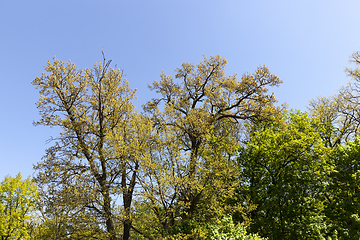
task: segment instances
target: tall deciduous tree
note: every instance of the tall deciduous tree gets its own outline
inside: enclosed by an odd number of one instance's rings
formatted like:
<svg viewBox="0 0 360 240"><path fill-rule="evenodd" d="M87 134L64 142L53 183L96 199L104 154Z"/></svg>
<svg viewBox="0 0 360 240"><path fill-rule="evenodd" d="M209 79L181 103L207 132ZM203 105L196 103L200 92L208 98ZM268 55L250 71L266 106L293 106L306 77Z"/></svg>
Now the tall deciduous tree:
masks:
<svg viewBox="0 0 360 240"><path fill-rule="evenodd" d="M29 179L23 180L20 172L15 178L7 175L0 185L0 239L30 239L28 232L31 218L31 213L34 209L37 198L37 190L35 184Z"/></svg>
<svg viewBox="0 0 360 240"><path fill-rule="evenodd" d="M354 131L359 126L352 118L348 116L344 116L341 112L341 101L343 100L340 95L334 95L336 96L324 97L320 96L310 101L308 108L312 117L317 118L322 124L320 129L318 129L324 142L325 146L333 148L340 144L345 142L352 138Z"/></svg>
<svg viewBox="0 0 360 240"><path fill-rule="evenodd" d="M206 58L198 64L183 63L181 67L176 69L175 80L169 75L162 73L160 82L154 81L150 88L160 94L162 97L149 101L144 108L151 116L159 135L157 145L151 152L152 159L147 167L147 179L143 181L145 195L152 205L154 212L165 230L175 226L177 221L181 222L180 227L184 228L185 223L200 218L210 218L225 206L220 207L221 200L232 194L234 188L232 179L237 174L231 166L233 166L232 157L237 146L236 133L241 121L253 119L266 119L277 111L272 105L276 100L273 94L268 93L268 86L278 86L282 82L264 66L259 67L254 74L245 73L240 79L235 75L225 76L225 70L226 60L218 55ZM188 228L180 231L189 232Z"/></svg>
<svg viewBox="0 0 360 240"><path fill-rule="evenodd" d="M114 196L121 194L123 198L122 204L127 214L123 223L123 239L128 239L130 234L130 220L129 211L136 182L136 176L138 172L141 147L145 141L136 138L143 135L133 133L142 130L142 124L150 125L144 120L135 120L140 118L134 111L134 107L131 102L134 97L135 91L129 88L128 83L122 76L122 71L109 67L110 61L106 62L104 56L104 63L95 64L93 69L79 69L72 62L67 63L54 59L53 63L48 63L42 76L34 79L32 83L39 89L40 97L37 104L41 117L35 124L53 127L60 127L62 131L58 138L51 139L56 143L48 149L42 162L38 163L35 168L39 171L37 179L40 184L57 184L65 190L70 189L76 193L80 202L75 202L69 205L78 204L73 210L80 211L85 208L97 217L97 221L105 226L109 239L114 240L119 238L116 229L116 219L114 213Z"/></svg>
<svg viewBox="0 0 360 240"><path fill-rule="evenodd" d="M354 52L350 58L350 62L355 64L355 68L346 68L345 70L352 79L348 84L348 85L344 87L339 90L339 96L341 96L340 107L340 113L347 118L354 122L355 127L352 132L355 136L359 136L358 130L359 132L360 120L360 111L359 109L360 103L359 99L360 95L360 71L359 67L360 63L360 52Z"/></svg>
<svg viewBox="0 0 360 240"><path fill-rule="evenodd" d="M239 159L239 169L244 180L239 192L240 201L251 202L257 206L251 213L251 221L250 230L270 239L323 239L325 229L324 220L323 205L326 176L330 169L325 160L326 149L318 132L319 122L308 117L306 113L291 112L284 115L281 121L265 124L258 123L251 126L249 139L241 149Z"/></svg>
<svg viewBox="0 0 360 240"><path fill-rule="evenodd" d="M357 134L360 124L360 123L353 114L350 113L355 111L350 109L355 106L349 105L348 100L348 95L344 94L341 92L333 96L327 97L320 96L310 101L308 108L312 117L317 118L322 124L318 130L324 142L325 146L333 148L348 141L354 140ZM345 91L344 87L341 91Z"/></svg>
<svg viewBox="0 0 360 240"><path fill-rule="evenodd" d="M337 145L352 141L359 135L360 119L360 113L359 109L360 103L359 99L360 93L360 72L359 68L360 62L360 52L354 52L350 58L350 62L355 64L356 68L346 68L345 70L352 79L346 86L341 88L335 96L325 97L320 96L310 101L308 108L312 116L320 120L323 124L323 129L319 129L324 140L325 145L333 148Z"/></svg>
<svg viewBox="0 0 360 240"><path fill-rule="evenodd" d="M330 157L331 162L334 164L334 170L330 174L328 190L329 198L326 204L325 212L330 221L332 229L338 232L339 239L360 239L360 193L359 189L360 179L360 139L356 137L355 141L350 141L343 145L338 146Z"/></svg>

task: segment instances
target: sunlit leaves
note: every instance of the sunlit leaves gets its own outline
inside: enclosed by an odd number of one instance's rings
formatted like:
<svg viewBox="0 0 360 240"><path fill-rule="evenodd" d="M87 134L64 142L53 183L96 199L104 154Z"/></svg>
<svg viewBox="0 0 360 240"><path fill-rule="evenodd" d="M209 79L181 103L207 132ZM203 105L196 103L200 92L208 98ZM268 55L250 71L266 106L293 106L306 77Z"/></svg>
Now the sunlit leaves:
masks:
<svg viewBox="0 0 360 240"><path fill-rule="evenodd" d="M335 150L330 159L333 161L334 166L334 170L330 175L331 181L328 188L329 200L326 205L326 215L331 220L332 228L336 230L341 238L342 239L358 239L360 236L359 230L360 224L359 218L360 214L360 195L359 188L360 180L359 176L360 168L360 141L357 137L354 142L347 142L344 146L340 146Z"/></svg>
<svg viewBox="0 0 360 240"><path fill-rule="evenodd" d="M111 239L116 239L115 225L112 211L114 204L113 197L120 194L129 198L128 194L132 194L135 182L127 180L131 174L137 174L140 147L135 145L145 141L135 137L136 133L139 137L143 122L131 123L140 117L134 112L134 107L131 102L134 97L135 90L130 89L127 80L122 78L122 70L111 68L104 58L104 62L96 65L91 69L79 69L71 62L65 63L56 59L48 63L42 76L34 79L32 83L39 89L40 97L37 104L41 117L35 124L53 127L60 127L62 131L58 137L53 139L54 145L47 149L44 159L34 167L38 172L37 181L47 191L54 190L54 198L48 200L54 205L48 207L44 212L53 218L50 207L67 208L58 212L59 218L63 212L66 219L73 219L68 215L77 212L87 213L80 218L94 219L91 223L100 228L106 227ZM73 225L80 220L74 218ZM124 154L124 146L127 147Z"/></svg>
<svg viewBox="0 0 360 240"><path fill-rule="evenodd" d="M250 127L250 139L240 151L239 164L241 175L244 180L240 189L240 201L249 201L257 206L251 213L252 223L251 230L271 239L300 239L311 236L311 239L322 239L324 228L322 194L325 189L327 173L331 170L325 159L327 149L323 146L318 129L319 122L308 117L305 113L291 112L284 115L283 120L267 124L255 124Z"/></svg>
<svg viewBox="0 0 360 240"><path fill-rule="evenodd" d="M226 206L225 200L233 195L238 174L234 167L234 156L239 145L240 129L242 125L241 121L250 119L267 120L271 119L269 112L275 113L279 111L273 104L277 101L273 95L267 92L269 86L278 86L282 82L264 66L259 67L254 74L245 74L239 79L234 75L225 76L226 60L218 55L207 58L195 65L190 63L183 63L181 67L175 68L175 78L162 72L160 81L154 81L150 88L160 94L159 98L150 100L144 107L154 123L157 135L150 151L151 161L147 163L143 183L145 197L153 207L153 211L166 231L188 231L193 220L206 221L227 212L242 211L240 206ZM183 227L179 230L177 223Z"/></svg>
<svg viewBox="0 0 360 240"><path fill-rule="evenodd" d="M6 176L4 180L0 183L0 235L1 239L30 239L28 231L28 227L32 218L32 212L34 209L38 194L35 184L29 179L22 179L20 172L16 177Z"/></svg>

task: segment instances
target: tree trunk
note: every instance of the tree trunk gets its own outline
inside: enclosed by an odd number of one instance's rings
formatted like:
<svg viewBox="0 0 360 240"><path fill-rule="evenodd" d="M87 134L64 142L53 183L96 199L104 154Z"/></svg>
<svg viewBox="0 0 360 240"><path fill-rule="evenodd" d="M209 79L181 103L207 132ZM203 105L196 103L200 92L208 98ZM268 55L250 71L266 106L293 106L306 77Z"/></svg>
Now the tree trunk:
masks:
<svg viewBox="0 0 360 240"><path fill-rule="evenodd" d="M122 177L123 198L123 204L125 212L125 219L123 225L123 240L127 240L130 239L130 230L132 225L131 216L131 207L133 195L134 188L136 183L137 172L139 168L139 162L137 161L136 160L134 172L132 174L128 187L127 186L126 178L127 174L125 169L123 166Z"/></svg>
<svg viewBox="0 0 360 240"><path fill-rule="evenodd" d="M131 220L127 219L124 222L123 228L124 226L123 233L123 240L127 240L131 237L130 236Z"/></svg>
<svg viewBox="0 0 360 240"><path fill-rule="evenodd" d="M106 221L106 225L107 231L110 235L110 240L117 240L115 229L112 217L111 208L111 201L110 197L109 192L110 191L106 190L104 191L103 192L104 206L104 210Z"/></svg>

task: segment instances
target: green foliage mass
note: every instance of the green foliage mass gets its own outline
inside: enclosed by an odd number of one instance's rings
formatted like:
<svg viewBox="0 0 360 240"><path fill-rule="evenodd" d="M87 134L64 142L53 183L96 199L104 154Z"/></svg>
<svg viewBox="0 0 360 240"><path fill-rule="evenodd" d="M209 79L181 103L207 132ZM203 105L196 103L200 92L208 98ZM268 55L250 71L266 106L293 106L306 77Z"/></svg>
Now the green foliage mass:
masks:
<svg viewBox="0 0 360 240"><path fill-rule="evenodd" d="M0 183L0 239L30 239L29 232L31 222L30 222L32 211L34 210L35 202L37 198L37 192L35 184L29 179L23 180L20 172L16 177L6 176L4 180Z"/></svg>
<svg viewBox="0 0 360 240"><path fill-rule="evenodd" d="M225 217L207 226L206 239L213 240L257 240L266 239L260 237L256 234L248 234L244 226L234 224L232 218L228 216L225 216Z"/></svg>
<svg viewBox="0 0 360 240"><path fill-rule="evenodd" d="M324 177L329 170L324 157L327 149L323 145L319 134L316 130L318 122L308 117L306 113L291 111L283 116L279 121L270 123L256 123L249 126L249 139L240 151L239 166L244 181L239 191L239 199L244 202L248 201L256 205L256 209L251 212L251 218L252 222L250 226L251 232L256 232L270 239L322 239L322 233L325 229L324 218L322 213L323 205L322 193L325 186Z"/></svg>
<svg viewBox="0 0 360 240"><path fill-rule="evenodd" d="M120 70L109 67L110 61L95 65L94 69L79 69L72 63L66 64L56 59L45 67L46 72L32 82L39 88L40 97L37 104L41 117L37 124L61 127L63 131L46 152L44 159L35 166L37 173L34 179L36 186L28 179L22 180L20 174L14 178L7 176L0 186L0 239L149 239L178 240L207 239L211 240L310 239L360 239L360 140L358 130L360 126L359 101L360 68L346 70L354 81L331 97L320 97L310 102L310 114L298 111L288 111L275 106L276 97L268 92L268 87L278 86L282 81L262 65L252 74L247 73L240 77L225 74L226 60L218 55L206 58L197 65L185 63L175 70L175 78L162 72L160 81L154 81L150 88L161 95L145 104L142 113L137 112L131 101L135 98L135 91L130 89ZM352 61L359 66L360 53L354 53Z"/></svg>
<svg viewBox="0 0 360 240"><path fill-rule="evenodd" d="M349 142L343 146L339 146L330 157L334 165L334 170L330 175L331 181L327 189L329 198L326 206L325 211L332 228L336 230L340 239L360 239L360 218L359 220L360 212L360 193L359 189L360 179L360 139L358 138L353 142Z"/></svg>

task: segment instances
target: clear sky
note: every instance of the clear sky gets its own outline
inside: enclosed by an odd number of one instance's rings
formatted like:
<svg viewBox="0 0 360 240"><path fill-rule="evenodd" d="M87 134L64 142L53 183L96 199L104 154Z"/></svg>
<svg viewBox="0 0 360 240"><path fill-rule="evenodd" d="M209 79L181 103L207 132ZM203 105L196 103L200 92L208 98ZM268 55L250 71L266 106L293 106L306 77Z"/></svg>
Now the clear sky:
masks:
<svg viewBox="0 0 360 240"><path fill-rule="evenodd" d="M258 65L267 65L272 72L284 81L280 88L273 90L280 103L286 102L290 108L305 110L309 100L319 95L327 96L333 94L349 80L344 72L344 66L350 66L348 59L352 52L360 49L360 1L354 0L199 0L65 0L59 1L39 0L1 1L0 8L0 101L1 106L0 123L0 181L6 174L15 175L20 172L26 177L33 173L32 164L40 161L47 147L52 146L45 141L52 135L56 136L57 130L44 127L34 127L31 123L39 118L38 111L35 106L39 92L31 85L31 81L42 73L47 61L55 57L64 61L71 59L79 68L92 67L95 62L102 61L101 48L105 51L106 57L123 70L132 88L138 88L136 105L139 106L155 95L147 87L148 83L158 79L162 70L169 74L183 62L196 63L205 56L220 54L228 60L227 74L238 73L240 77L245 72L253 72Z"/></svg>

